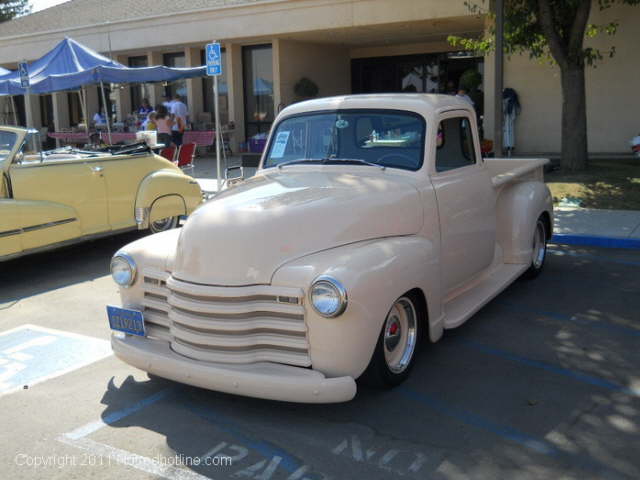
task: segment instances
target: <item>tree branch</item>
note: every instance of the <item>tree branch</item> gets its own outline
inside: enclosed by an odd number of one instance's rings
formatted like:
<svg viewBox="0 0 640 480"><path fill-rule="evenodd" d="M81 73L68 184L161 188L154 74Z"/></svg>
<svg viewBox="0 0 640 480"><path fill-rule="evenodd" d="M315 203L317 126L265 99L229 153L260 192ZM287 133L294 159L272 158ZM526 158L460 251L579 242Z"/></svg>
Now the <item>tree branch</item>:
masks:
<svg viewBox="0 0 640 480"><path fill-rule="evenodd" d="M549 0L538 0L538 18L542 31L548 42L551 53L560 66L562 67L566 66L568 58L568 53L564 44L563 43L561 38L555 27L554 16Z"/></svg>
<svg viewBox="0 0 640 480"><path fill-rule="evenodd" d="M592 4L591 0L582 0L577 9L575 18L572 25L569 37L568 53L568 61L574 61L581 60L586 26L589 18Z"/></svg>

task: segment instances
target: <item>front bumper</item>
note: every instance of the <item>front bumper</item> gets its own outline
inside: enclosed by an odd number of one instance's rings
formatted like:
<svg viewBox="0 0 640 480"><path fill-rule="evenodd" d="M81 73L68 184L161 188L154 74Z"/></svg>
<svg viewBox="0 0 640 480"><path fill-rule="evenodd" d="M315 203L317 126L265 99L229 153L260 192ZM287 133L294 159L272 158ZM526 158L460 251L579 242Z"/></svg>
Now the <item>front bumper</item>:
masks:
<svg viewBox="0 0 640 480"><path fill-rule="evenodd" d="M357 390L355 380L351 377L326 378L322 373L309 369L265 362L250 364L220 364L198 361L179 355L172 351L166 342L131 336L120 338L112 334L111 341L112 348L116 356L126 363L152 374L179 382L207 389L246 396L274 400L304 403L334 403L350 401L355 395Z"/></svg>

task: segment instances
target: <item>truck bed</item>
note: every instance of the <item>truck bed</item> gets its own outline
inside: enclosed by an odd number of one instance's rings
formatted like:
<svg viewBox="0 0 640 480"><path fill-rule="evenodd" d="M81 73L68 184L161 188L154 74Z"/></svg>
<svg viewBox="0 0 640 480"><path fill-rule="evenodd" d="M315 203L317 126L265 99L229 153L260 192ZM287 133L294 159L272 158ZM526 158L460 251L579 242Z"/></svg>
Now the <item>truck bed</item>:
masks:
<svg viewBox="0 0 640 480"><path fill-rule="evenodd" d="M548 163L549 159L537 158L524 159L522 158L486 158L485 163L491 173L493 186L497 188L514 181L535 180L540 181L544 181L544 165Z"/></svg>

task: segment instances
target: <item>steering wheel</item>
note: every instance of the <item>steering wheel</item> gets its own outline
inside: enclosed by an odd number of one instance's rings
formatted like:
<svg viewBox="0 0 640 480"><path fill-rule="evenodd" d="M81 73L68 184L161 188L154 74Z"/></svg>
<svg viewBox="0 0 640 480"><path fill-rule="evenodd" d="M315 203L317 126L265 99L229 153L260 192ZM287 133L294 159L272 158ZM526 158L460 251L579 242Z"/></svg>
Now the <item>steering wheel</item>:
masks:
<svg viewBox="0 0 640 480"><path fill-rule="evenodd" d="M388 153L384 155L383 155L377 159L376 163L380 163L382 164L385 159L391 157L393 157L400 158L409 162L409 166L415 162L415 159L406 154L405 154L398 152L391 152L393 153Z"/></svg>

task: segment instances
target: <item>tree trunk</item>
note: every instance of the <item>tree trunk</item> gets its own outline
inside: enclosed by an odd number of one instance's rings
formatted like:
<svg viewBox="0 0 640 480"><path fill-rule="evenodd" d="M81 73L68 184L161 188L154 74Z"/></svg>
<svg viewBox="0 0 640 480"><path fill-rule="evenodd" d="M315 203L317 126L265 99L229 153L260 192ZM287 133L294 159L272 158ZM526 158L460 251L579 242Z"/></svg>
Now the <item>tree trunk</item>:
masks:
<svg viewBox="0 0 640 480"><path fill-rule="evenodd" d="M562 146L561 169L569 171L578 171L585 170L587 166L588 151L587 134L586 99L585 78L585 68L583 64L569 64L561 68L563 102L562 111Z"/></svg>

